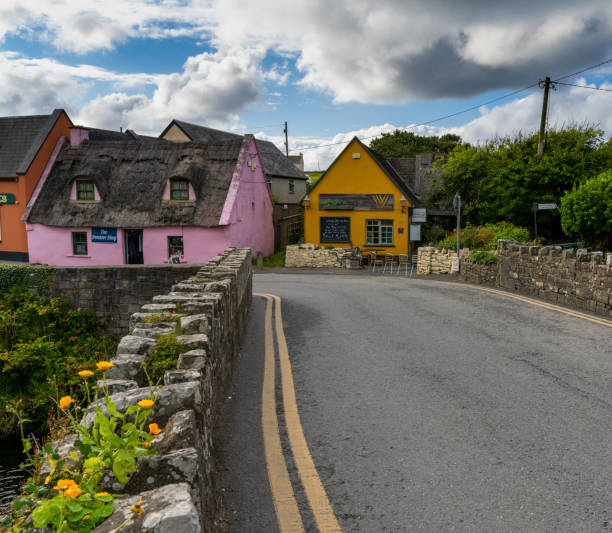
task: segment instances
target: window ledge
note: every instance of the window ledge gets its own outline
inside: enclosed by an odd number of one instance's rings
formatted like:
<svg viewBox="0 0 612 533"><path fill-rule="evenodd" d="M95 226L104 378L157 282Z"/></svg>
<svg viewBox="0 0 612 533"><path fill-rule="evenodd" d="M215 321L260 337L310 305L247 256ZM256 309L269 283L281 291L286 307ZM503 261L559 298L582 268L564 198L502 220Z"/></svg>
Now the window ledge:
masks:
<svg viewBox="0 0 612 533"><path fill-rule="evenodd" d="M70 202L73 203L83 204L92 203L99 203L102 201L100 200L81 200L71 199Z"/></svg>
<svg viewBox="0 0 612 533"><path fill-rule="evenodd" d="M76 254L70 254L65 257L82 258L91 258L91 256L90 255Z"/></svg>

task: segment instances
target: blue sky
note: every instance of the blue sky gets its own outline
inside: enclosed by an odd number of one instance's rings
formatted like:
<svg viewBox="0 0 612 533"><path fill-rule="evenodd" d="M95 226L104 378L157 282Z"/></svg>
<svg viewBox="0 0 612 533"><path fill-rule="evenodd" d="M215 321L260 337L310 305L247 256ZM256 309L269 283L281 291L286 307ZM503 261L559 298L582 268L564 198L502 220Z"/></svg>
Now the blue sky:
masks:
<svg viewBox="0 0 612 533"><path fill-rule="evenodd" d="M375 0L287 2L260 0L250 5L236 0L113 0L97 1L59 0L52 1L24 0L0 7L0 116L48 113L55 107L64 107L75 123L111 129L130 128L145 134L158 135L172 118L242 133L249 132L283 145L283 122L288 121L291 150L304 152L307 169L325 168L352 136L370 137L402 127L424 134L457 133L470 142L481 142L498 135L535 131L539 122L541 95L539 87L424 127L415 125L480 104L533 84L547 75L558 78L612 58L612 3L607 0L579 3L565 0L533 2L518 0L497 5L485 0L467 0L450 4L442 0ZM574 122L598 124L609 136L612 132L612 61L563 81L609 91L560 86L551 96L550 123L557 126Z"/></svg>

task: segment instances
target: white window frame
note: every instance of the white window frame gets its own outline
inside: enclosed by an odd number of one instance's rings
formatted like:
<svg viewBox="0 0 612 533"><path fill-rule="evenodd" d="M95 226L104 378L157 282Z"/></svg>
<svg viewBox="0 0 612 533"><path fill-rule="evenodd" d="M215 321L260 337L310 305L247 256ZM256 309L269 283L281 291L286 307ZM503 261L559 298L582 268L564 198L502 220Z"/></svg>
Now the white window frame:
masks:
<svg viewBox="0 0 612 533"><path fill-rule="evenodd" d="M391 219L366 219L366 246L394 246L394 221ZM385 238L383 240L383 234L385 234Z"/></svg>

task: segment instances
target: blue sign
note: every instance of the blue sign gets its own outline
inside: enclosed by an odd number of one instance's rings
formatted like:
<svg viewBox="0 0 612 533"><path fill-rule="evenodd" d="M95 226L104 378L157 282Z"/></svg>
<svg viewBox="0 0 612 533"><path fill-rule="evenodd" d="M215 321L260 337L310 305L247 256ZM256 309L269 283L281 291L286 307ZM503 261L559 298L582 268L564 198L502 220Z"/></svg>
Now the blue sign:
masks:
<svg viewBox="0 0 612 533"><path fill-rule="evenodd" d="M91 237L91 242L108 243L117 243L117 229L113 228L92 228Z"/></svg>

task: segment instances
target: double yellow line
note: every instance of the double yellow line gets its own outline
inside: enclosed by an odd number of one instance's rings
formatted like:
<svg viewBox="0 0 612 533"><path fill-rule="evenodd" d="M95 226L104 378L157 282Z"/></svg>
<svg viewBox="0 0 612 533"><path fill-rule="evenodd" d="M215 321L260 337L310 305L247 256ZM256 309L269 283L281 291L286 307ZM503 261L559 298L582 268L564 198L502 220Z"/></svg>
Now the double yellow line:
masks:
<svg viewBox="0 0 612 533"><path fill-rule="evenodd" d="M282 323L281 298L275 295L267 294L253 294L266 298L265 327L265 357L262 399L262 421L265 453L269 480L279 527L281 533L298 533L304 531L304 527L288 472L281 444L275 398L275 355L272 322L272 308L274 303L276 313L274 319L281 375L283 403L286 427L290 445L301 482L320 533L342 533L309 451L299 416L290 361Z"/></svg>

